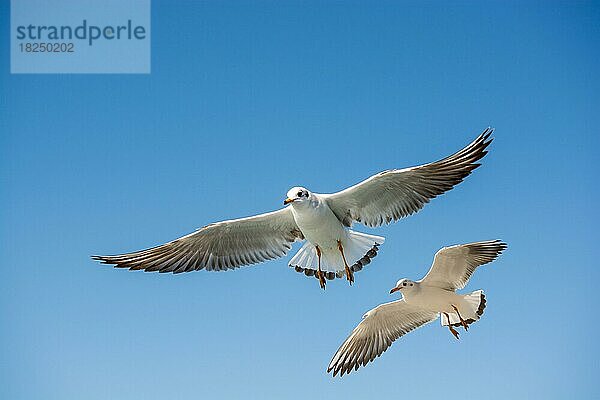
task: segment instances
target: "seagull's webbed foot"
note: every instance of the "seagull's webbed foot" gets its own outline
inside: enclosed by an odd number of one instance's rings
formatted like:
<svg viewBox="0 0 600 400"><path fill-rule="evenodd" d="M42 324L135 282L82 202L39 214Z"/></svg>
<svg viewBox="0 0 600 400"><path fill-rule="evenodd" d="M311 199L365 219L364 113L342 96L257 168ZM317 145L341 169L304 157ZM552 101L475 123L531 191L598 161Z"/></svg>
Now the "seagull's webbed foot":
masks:
<svg viewBox="0 0 600 400"><path fill-rule="evenodd" d="M452 324L451 323L449 315L446 313L444 313L448 321L448 327L450 331L457 340L459 340L459 332L453 328Z"/></svg>
<svg viewBox="0 0 600 400"><path fill-rule="evenodd" d="M353 271L347 266L345 266L345 272L347 280L351 286L354 282L354 278Z"/></svg>
<svg viewBox="0 0 600 400"><path fill-rule="evenodd" d="M459 339L459 335L458 331L453 328L452 325L449 325L449 329L450 331L454 336L458 341Z"/></svg>
<svg viewBox="0 0 600 400"><path fill-rule="evenodd" d="M456 306L452 305L453 308L456 312L459 318L461 323L465 330L466 331L468 331L468 325L465 320L464 320L460 314L458 309Z"/></svg>
<svg viewBox="0 0 600 400"><path fill-rule="evenodd" d="M319 281L320 287L324 290L326 289L326 285L325 274L322 272L321 267L321 252L320 248L316 245L316 250L318 258L318 269L315 274L317 277Z"/></svg>
<svg viewBox="0 0 600 400"><path fill-rule="evenodd" d="M319 269L316 273L317 277L319 281L320 286L324 291L326 288L326 280L323 272Z"/></svg>
<svg viewBox="0 0 600 400"><path fill-rule="evenodd" d="M338 249L341 253L345 268L345 273L347 280L351 286L354 282L354 277L353 272L348 265L348 264L345 257L342 244L340 240L337 241L338 247Z"/></svg>

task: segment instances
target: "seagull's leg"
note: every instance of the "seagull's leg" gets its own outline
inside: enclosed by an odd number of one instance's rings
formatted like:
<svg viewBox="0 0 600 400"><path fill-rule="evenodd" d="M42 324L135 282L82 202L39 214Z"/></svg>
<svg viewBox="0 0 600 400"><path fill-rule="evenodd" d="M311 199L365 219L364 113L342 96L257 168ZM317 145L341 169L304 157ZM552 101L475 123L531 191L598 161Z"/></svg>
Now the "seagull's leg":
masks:
<svg viewBox="0 0 600 400"><path fill-rule="evenodd" d="M444 313L448 321L448 327L450 331L457 340L459 340L459 335L458 331L457 331L453 328L450 320L450 316L446 313Z"/></svg>
<svg viewBox="0 0 600 400"><path fill-rule="evenodd" d="M456 312L459 318L461 323L465 330L466 331L468 331L468 325L462 317L459 312L458 308L454 305L452 305L452 306Z"/></svg>
<svg viewBox="0 0 600 400"><path fill-rule="evenodd" d="M317 276L319 280L320 286L324 291L326 288L326 281L324 275L324 274L321 270L321 251L319 247L315 245L318 258L318 269L316 273Z"/></svg>
<svg viewBox="0 0 600 400"><path fill-rule="evenodd" d="M354 281L353 273L349 267L346 260L342 244L340 240L337 241L339 251L341 252L342 257L345 267L345 269L346 277L350 284L351 286Z"/></svg>

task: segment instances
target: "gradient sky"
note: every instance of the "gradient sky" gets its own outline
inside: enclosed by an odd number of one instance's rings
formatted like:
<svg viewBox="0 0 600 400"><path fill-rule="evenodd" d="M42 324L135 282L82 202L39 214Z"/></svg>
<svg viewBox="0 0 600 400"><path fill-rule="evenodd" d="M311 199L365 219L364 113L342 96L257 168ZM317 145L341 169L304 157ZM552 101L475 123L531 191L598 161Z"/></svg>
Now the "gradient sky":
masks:
<svg viewBox="0 0 600 400"><path fill-rule="evenodd" d="M596 2L464 2L451 6L441 2L414 3L252 2L152 1L152 73L148 75L9 75L9 1L0 4L0 222L0 399L150 399L235 398L288 399L409 398L592 398L600 396L597 297L598 208L598 158L600 114L600 5ZM278 209L289 187L300 184L320 193L339 190L381 170L433 161L460 149L489 125L496 127L495 139L481 167L456 189L432 201L419 214L378 230L356 227L388 238L374 262L357 275L354 287L336 279L323 293L315 279L303 277L287 267L288 258L224 273L197 272L175 276L116 270L93 262L88 256L137 250L176 238L210 222ZM387 293L399 277L419 278L426 272L436 251L444 245L500 238L510 245L499 261L479 269L466 289L485 289L489 302L484 317L457 341L436 322L401 339L372 364L340 380L324 373L331 356L367 310L394 297Z"/></svg>

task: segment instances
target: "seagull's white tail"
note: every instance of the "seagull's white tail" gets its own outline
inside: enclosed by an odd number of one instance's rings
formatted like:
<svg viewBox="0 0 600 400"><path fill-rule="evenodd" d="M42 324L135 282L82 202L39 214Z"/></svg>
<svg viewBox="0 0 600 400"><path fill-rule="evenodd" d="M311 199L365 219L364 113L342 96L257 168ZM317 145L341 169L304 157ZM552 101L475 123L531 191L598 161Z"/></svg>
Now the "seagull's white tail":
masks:
<svg viewBox="0 0 600 400"><path fill-rule="evenodd" d="M347 262L351 270L355 272L360 270L372 260L377 254L378 248L385 240L383 237L366 234L349 230L347 239L343 243L344 254ZM303 272L308 276L313 276L318 269L318 258L315 246L311 243L307 241L289 262L289 266L294 268L298 272ZM340 251L336 248L331 249L321 249L321 270L325 273L325 277L330 280L336 277L340 278L344 276L345 266Z"/></svg>
<svg viewBox="0 0 600 400"><path fill-rule="evenodd" d="M463 296L464 301L460 310L461 316L467 324L471 324L478 320L479 320L485 309L486 305L486 299L483 290L478 290ZM453 326L462 326L459 317L456 313L450 313L450 322L444 313L441 313L441 320L442 326L447 326L450 324Z"/></svg>

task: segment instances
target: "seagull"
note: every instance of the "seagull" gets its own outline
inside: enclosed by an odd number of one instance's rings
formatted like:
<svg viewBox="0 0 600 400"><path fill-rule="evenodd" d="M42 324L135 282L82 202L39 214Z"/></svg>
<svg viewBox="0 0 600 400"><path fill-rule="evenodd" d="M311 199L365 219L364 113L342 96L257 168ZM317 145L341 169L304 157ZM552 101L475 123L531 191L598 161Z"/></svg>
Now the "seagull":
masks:
<svg viewBox="0 0 600 400"><path fill-rule="evenodd" d="M462 326L466 332L471 324L480 319L486 306L486 299L482 289L463 295L454 291L464 288L477 267L492 262L506 249L507 245L499 240L492 240L445 247L437 252L429 272L420 281L414 281L404 278L399 280L389 293L402 292L402 299L380 305L364 314L363 319L335 353L327 369L328 373L333 371L333 376L342 376L372 361L390 347L393 341L413 330L434 321L441 315L441 326L447 326L456 339L460 337L454 327Z"/></svg>
<svg viewBox="0 0 600 400"><path fill-rule="evenodd" d="M384 171L340 192L329 194L314 193L303 187L295 187L289 190L282 209L259 215L209 224L190 234L153 248L125 254L106 256L91 256L96 260L123 269L179 273L205 269L211 271L224 271L286 256L295 241L306 241L288 265L297 271L317 278L322 289L326 287L326 280L345 277L351 285L354 281L354 272L359 271L375 257L385 238L351 230L352 223L358 222L372 228L392 222L417 212L432 199L453 188L479 166L477 162L487 154L486 148L492 141L493 128L486 128L473 142L454 154L435 162L409 168Z"/></svg>

